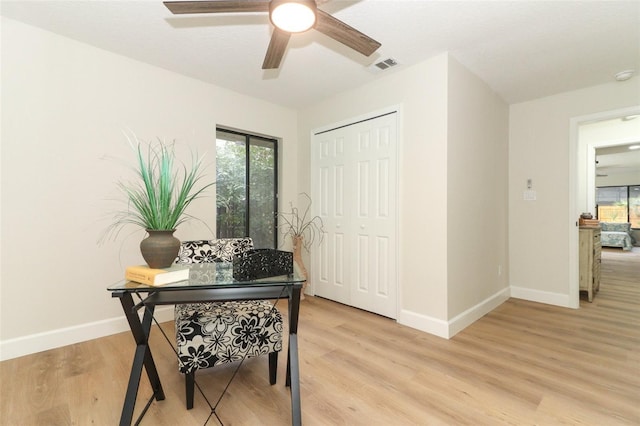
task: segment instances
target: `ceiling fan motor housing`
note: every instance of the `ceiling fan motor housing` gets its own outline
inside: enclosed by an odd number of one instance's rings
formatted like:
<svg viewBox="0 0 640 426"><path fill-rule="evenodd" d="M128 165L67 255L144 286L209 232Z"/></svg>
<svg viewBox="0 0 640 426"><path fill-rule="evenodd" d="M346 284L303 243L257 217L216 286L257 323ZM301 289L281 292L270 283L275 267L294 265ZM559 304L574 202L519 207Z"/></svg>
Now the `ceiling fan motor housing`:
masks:
<svg viewBox="0 0 640 426"><path fill-rule="evenodd" d="M269 7L269 18L274 26L290 33L299 33L304 32L314 27L317 20L317 6L315 0L271 0Z"/></svg>

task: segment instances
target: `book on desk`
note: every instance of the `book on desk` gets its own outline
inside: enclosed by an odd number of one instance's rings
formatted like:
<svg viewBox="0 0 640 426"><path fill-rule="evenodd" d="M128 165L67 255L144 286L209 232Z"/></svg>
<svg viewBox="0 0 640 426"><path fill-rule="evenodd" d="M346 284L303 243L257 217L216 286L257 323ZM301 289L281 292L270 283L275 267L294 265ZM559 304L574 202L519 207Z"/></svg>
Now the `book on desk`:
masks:
<svg viewBox="0 0 640 426"><path fill-rule="evenodd" d="M167 268L160 269L156 268L151 268L146 265L137 265L135 266L130 266L125 269L125 279L130 281L155 286L159 286L185 280L189 279L189 268L183 265L174 265Z"/></svg>

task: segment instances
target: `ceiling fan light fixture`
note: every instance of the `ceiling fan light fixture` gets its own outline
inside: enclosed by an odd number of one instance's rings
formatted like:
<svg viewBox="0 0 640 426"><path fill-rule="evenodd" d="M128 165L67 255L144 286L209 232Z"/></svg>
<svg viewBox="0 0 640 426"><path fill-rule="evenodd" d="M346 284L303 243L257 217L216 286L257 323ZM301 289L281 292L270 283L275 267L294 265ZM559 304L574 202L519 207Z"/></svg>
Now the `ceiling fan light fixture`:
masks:
<svg viewBox="0 0 640 426"><path fill-rule="evenodd" d="M314 0L272 0L270 4L270 19L274 26L284 31L292 33L298 33L306 31L313 27L316 21L316 13L317 7Z"/></svg>

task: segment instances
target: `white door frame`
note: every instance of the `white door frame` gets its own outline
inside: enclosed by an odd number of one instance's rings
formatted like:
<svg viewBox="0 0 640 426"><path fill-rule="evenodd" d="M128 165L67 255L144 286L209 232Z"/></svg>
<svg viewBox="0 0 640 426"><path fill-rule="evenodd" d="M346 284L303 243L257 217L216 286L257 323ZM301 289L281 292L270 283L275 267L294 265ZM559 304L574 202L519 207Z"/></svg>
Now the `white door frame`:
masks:
<svg viewBox="0 0 640 426"><path fill-rule="evenodd" d="M640 114L640 105L637 106L575 117L570 120L569 159L569 216L568 220L569 226L568 244L569 250L569 308L579 308L579 269L578 246L578 228L577 223L579 215L584 211L589 211L595 204L593 196L589 194L595 190L595 148L618 144L620 141L598 144L581 144L579 140L579 128L581 124L617 118L629 115ZM586 201L586 205L577 206L577 201L580 189L580 178L584 179L586 183L583 190L587 193L580 194ZM587 162L584 176L579 176L578 160Z"/></svg>

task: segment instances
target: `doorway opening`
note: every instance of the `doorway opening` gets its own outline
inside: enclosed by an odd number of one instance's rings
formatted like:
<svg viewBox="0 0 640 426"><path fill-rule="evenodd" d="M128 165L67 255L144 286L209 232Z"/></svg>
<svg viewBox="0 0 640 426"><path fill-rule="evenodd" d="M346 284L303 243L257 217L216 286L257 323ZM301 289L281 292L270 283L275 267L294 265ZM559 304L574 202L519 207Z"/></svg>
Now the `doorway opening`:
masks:
<svg viewBox="0 0 640 426"><path fill-rule="evenodd" d="M569 227L568 245L569 249L569 284L569 307L579 308L580 295L579 291L578 230L578 216L584 212L595 212L596 204L595 192L596 182L596 149L628 144L638 140L638 136L631 136L624 133L606 136L608 124L615 121L622 122L625 117L631 117L640 115L640 105L632 107L588 115L571 119L570 128L570 139L569 172L570 182L569 205L569 223L576 225ZM640 117L628 121L640 122Z"/></svg>

